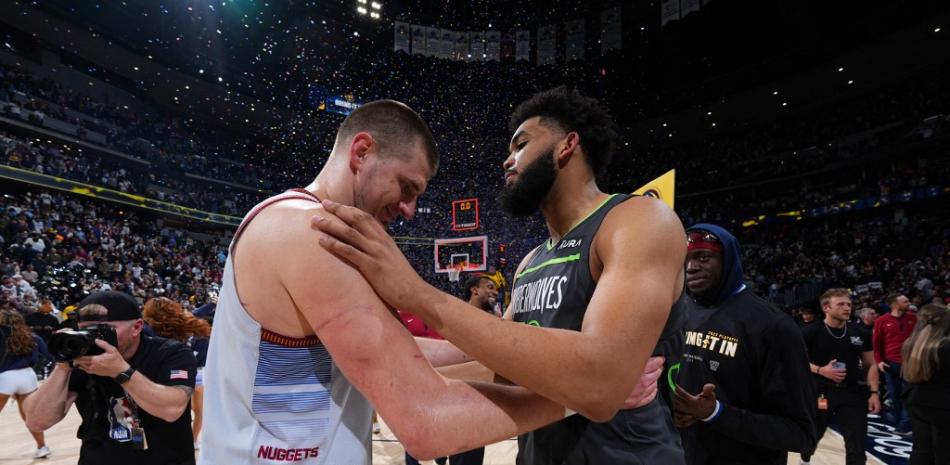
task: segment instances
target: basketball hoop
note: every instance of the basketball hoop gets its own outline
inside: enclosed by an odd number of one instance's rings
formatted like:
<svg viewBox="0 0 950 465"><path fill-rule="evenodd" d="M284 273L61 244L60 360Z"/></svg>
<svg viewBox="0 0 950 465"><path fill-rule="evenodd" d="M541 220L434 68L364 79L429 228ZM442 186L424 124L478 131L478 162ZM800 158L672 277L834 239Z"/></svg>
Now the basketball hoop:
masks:
<svg viewBox="0 0 950 465"><path fill-rule="evenodd" d="M458 265L451 268L447 271L449 282L458 282L460 279L460 274L462 270L463 266L462 265Z"/></svg>

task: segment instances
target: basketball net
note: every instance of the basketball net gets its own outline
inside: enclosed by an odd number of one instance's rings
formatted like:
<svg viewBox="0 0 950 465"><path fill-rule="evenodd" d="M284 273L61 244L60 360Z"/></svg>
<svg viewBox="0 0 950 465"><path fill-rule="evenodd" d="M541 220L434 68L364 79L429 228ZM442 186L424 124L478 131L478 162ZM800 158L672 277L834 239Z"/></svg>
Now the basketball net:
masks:
<svg viewBox="0 0 950 465"><path fill-rule="evenodd" d="M447 271L449 282L458 282L460 279L460 274L463 268L464 264L459 264L454 266Z"/></svg>

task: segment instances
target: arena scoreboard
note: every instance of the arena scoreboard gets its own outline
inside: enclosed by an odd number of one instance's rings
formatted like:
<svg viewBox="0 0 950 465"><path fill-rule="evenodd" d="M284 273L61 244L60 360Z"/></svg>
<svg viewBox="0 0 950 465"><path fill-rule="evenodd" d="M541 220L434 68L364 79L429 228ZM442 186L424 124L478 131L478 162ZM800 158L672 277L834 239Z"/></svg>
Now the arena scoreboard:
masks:
<svg viewBox="0 0 950 465"><path fill-rule="evenodd" d="M467 231L476 230L480 227L479 216L479 203L477 198L470 198L452 201L452 224L451 226L453 231Z"/></svg>

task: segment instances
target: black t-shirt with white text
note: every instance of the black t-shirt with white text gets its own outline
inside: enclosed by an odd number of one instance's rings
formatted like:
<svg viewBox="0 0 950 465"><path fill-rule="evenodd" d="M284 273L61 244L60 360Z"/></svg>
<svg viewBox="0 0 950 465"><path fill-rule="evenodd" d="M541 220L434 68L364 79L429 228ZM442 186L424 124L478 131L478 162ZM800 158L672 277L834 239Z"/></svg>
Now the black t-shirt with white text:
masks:
<svg viewBox="0 0 950 465"><path fill-rule="evenodd" d="M78 368L72 370L69 382L69 390L78 394L76 406L83 420L76 435L82 442L79 464L100 465L152 465L195 464L190 410L187 406L184 412L175 422L167 422L150 414L135 403L122 387L109 378L87 374ZM196 370L196 360L190 348L181 342L158 337L148 337L143 335L138 349L129 362L136 370L154 383L167 386L183 386L194 389ZM132 439L133 420L136 411L148 445L147 450L135 450Z"/></svg>
<svg viewBox="0 0 950 465"><path fill-rule="evenodd" d="M872 351L871 338L856 324L848 322L845 327L838 329L829 327L823 322L817 322L802 329L802 333L807 347L810 362L820 367L827 365L832 359L845 364L847 372L845 380L839 386L824 376L817 374L812 374L820 393L830 388L866 389L866 382L865 371L861 363L862 353Z"/></svg>

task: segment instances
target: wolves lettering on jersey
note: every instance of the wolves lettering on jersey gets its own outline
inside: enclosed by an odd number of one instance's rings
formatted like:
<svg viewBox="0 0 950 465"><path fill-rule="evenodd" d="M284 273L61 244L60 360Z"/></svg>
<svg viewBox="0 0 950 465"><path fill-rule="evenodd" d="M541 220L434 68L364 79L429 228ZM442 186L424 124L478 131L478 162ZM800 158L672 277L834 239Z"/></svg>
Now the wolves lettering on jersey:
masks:
<svg viewBox="0 0 950 465"><path fill-rule="evenodd" d="M578 414L518 437L519 451L516 463L523 465L639 464L644 463L672 464L683 463L683 453L679 445L679 438L664 402L656 401L639 409L622 411L611 422L595 424ZM610 197L556 241L550 239L533 250L515 276L510 311L512 320L533 326L580 331L597 286L591 270L591 247L600 227L611 209L628 198L625 194Z"/></svg>
<svg viewBox="0 0 950 465"><path fill-rule="evenodd" d="M568 280L567 276L555 275L545 277L516 287L513 292L512 299L513 310L515 314L528 312L539 311L543 314L545 310L557 310L563 301L565 284Z"/></svg>
<svg viewBox="0 0 950 465"><path fill-rule="evenodd" d="M511 312L513 321L545 327L580 330L587 307L593 295L596 284L589 267L590 248L594 238L604 218L611 209L629 197L622 195L612 195L556 242L550 239L535 249L531 256L515 276L511 298Z"/></svg>

